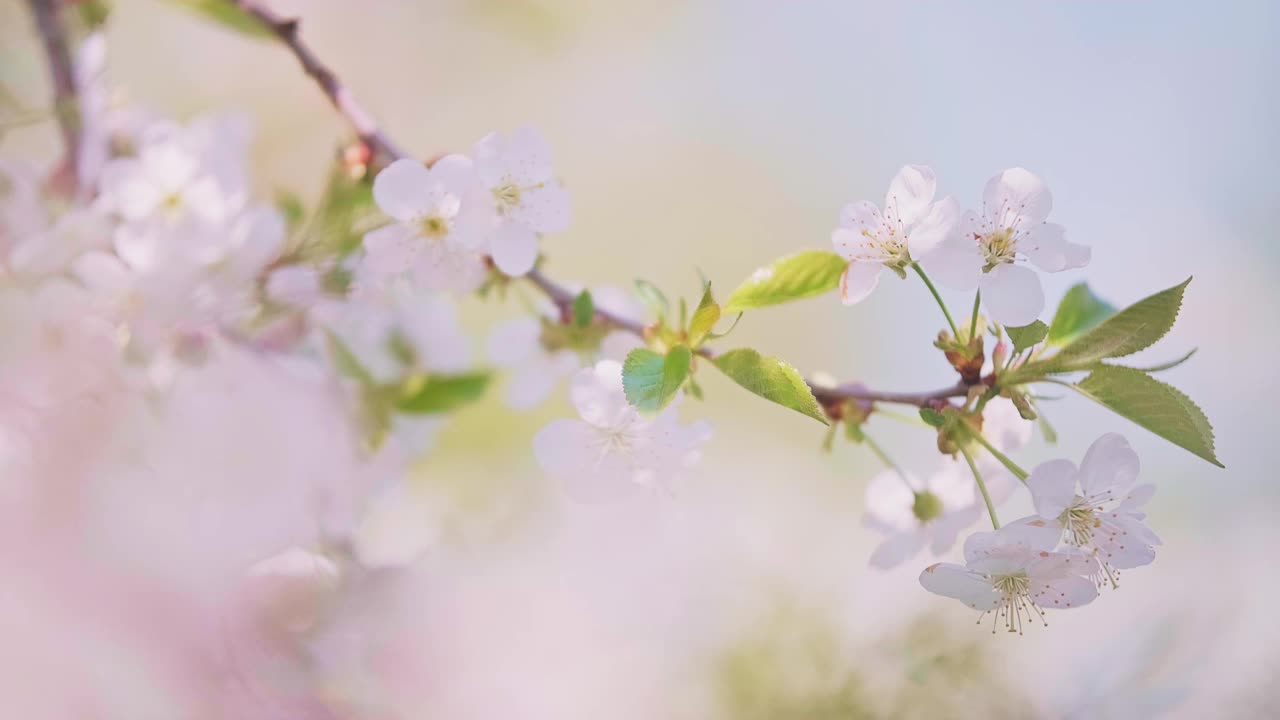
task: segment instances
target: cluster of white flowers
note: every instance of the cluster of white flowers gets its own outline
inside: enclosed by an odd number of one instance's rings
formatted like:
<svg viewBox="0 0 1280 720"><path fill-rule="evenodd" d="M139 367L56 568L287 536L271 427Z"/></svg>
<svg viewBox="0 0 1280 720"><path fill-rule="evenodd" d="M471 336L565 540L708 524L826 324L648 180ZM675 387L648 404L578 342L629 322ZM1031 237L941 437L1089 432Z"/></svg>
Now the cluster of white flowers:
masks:
<svg viewBox="0 0 1280 720"><path fill-rule="evenodd" d="M538 257L538 234L560 232L569 225L568 195L554 175L549 151L540 135L530 128L523 128L506 137L492 132L476 144L470 157L454 154L440 158L429 167L411 160L399 159L380 172L374 182L374 197L380 209L394 221L364 236L366 276L376 280L408 275L423 287L460 292L475 290L487 275L486 257L507 276L522 276L534 267Z"/></svg>
<svg viewBox="0 0 1280 720"><path fill-rule="evenodd" d="M838 227L832 234L833 246L849 263L840 285L843 303L854 304L866 298L878 284L882 269L888 268L904 276L907 268L921 264L944 285L962 291L980 290L990 318L999 323L1016 327L1032 323L1043 311L1045 300L1040 280L1028 264L1049 273L1087 266L1090 258L1090 248L1067 242L1063 226L1045 222L1052 207L1052 196L1042 179L1022 168L1008 168L989 180L984 190L982 212L960 212L958 203L949 197L934 203L937 186L935 174L929 167L912 165L902 168L890 183L883 211L870 202L851 203L842 210Z"/></svg>
<svg viewBox="0 0 1280 720"><path fill-rule="evenodd" d="M895 469L883 470L869 482L866 492L866 526L886 536L871 555L871 565L881 568L891 568L911 559L927 546L935 556L942 555L953 546L959 534L986 516L985 504L964 461L943 457L935 471L922 480L909 473ZM1021 418L1012 403L1004 399L996 399L988 404L983 413L983 428L1000 451L1012 451L1024 446L1031 437L1034 424ZM999 507L1017 490L1015 478L990 456L984 456L977 461L993 504Z"/></svg>
<svg viewBox="0 0 1280 720"><path fill-rule="evenodd" d="M1026 480L1038 512L990 532L974 533L964 544L964 565L938 562L922 571L919 581L929 591L956 599L985 614L989 612L1010 631L1021 632L1024 622L1038 616L1043 621L1043 611L1076 608L1094 601L1104 583L1116 586L1118 571L1152 563L1159 538L1145 525L1142 507L1155 493L1151 484L1134 487L1139 469L1138 457L1120 434L1105 434L1093 442L1079 468L1068 460L1054 460L1039 465Z"/></svg>

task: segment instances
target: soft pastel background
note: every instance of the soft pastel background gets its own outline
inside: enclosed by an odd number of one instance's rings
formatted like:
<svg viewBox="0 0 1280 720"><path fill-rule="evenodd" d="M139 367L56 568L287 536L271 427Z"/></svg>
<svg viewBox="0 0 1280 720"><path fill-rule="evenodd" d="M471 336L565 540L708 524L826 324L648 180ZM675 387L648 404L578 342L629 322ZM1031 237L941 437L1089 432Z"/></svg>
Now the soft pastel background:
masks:
<svg viewBox="0 0 1280 720"><path fill-rule="evenodd" d="M497 395L447 426L423 468L421 486L442 536L425 574L436 600L420 609L421 642L439 650L422 717L848 718L857 717L1248 718L1278 713L1274 551L1280 536L1273 455L1280 258L1274 241L1279 175L1280 5L1270 2L853 3L765 0L606 2L599 0L296 0L278 6L303 17L303 34L397 139L423 156L466 147L486 131L532 123L548 136L576 207L573 228L545 243L552 274L593 284L626 285L640 275L675 293L694 294L698 268L726 291L762 262L804 247L824 247L842 203L881 197L889 177L905 162L933 165L944 191L975 205L987 176L1017 164L1044 176L1055 194L1054 218L1094 251L1091 267L1047 279L1050 303L1081 278L1119 305L1195 275L1179 325L1147 360L1167 359L1199 346L1195 360L1165 376L1200 402L1217 429L1221 471L1074 396L1045 407L1063 437L1057 449L1038 441L1016 458L1026 466L1059 452L1076 459L1100 431L1123 431L1143 458L1143 477L1159 485L1150 520L1166 543L1155 566L1126 574L1120 590L1019 636L992 635L957 603L927 595L915 581L924 557L890 574L866 567L876 537L860 527L862 489L875 459L848 444L822 455L820 427L709 377L707 403L686 403L685 415L709 418L716 430L697 483L672 497L612 511L564 506L533 463L529 439L548 419L572 412L561 399L528 416L506 410ZM110 74L129 100L182 116L231 106L256 120L258 188L287 187L315 196L344 126L282 48L224 32L156 0L120 0L110 26ZM785 356L798 366L888 389L925 389L950 383L949 369L928 345L942 318L917 282L886 282L873 298L851 309L828 297L748 315L731 340ZM45 98L43 69L21 4L0 2L0 82L32 106ZM904 464L924 473L937 461L927 432L882 419L871 428ZM5 139L5 152L45 156L55 147L52 131L39 126ZM486 329L519 306L464 301L479 352Z"/></svg>

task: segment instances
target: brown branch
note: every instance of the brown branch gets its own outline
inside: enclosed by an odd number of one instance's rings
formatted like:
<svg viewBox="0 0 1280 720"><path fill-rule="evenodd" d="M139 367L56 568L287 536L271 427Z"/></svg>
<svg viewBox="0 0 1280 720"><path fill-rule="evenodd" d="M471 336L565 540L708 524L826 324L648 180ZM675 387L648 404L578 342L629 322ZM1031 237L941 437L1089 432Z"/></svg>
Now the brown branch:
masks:
<svg viewBox="0 0 1280 720"><path fill-rule="evenodd" d="M59 12L59 0L27 0L41 38L53 86L53 109L59 124L65 149L64 167L71 173L71 177L78 178L79 168L81 122L74 66L68 45L65 30Z"/></svg>
<svg viewBox="0 0 1280 720"><path fill-rule="evenodd" d="M267 27L292 51L307 74L315 80L336 108L348 121L373 152L376 160L379 156L385 161L409 157L377 127L376 123L324 64L320 62L299 37L298 20L282 18L252 0L226 0L255 17ZM829 407L846 400L893 403L923 407L946 402L949 398L966 396L969 388L962 383L936 391L917 393L879 392L851 384L826 387L807 381L815 396L823 405ZM571 316L575 293L551 279L535 267L524 278L552 301L566 318ZM596 307L596 315L611 325L644 338L648 326ZM696 352L703 357L714 358L714 350L704 346ZM370 162L375 167L382 163Z"/></svg>
<svg viewBox="0 0 1280 720"><path fill-rule="evenodd" d="M298 61L305 73L317 83L337 111L348 121L364 144L368 146L373 155L371 166L409 156L391 140L379 127L373 116L365 110L338 79L335 73L324 64L300 38L299 30L300 20L293 18L284 18L253 0L227 0L258 20L287 46Z"/></svg>

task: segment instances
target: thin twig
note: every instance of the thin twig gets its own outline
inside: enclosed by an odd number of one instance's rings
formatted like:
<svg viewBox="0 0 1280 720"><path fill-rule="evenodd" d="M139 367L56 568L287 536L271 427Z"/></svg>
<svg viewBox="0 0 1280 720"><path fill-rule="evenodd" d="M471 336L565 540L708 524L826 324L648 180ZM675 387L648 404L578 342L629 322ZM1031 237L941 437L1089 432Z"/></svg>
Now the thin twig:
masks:
<svg viewBox="0 0 1280 720"><path fill-rule="evenodd" d="M27 0L41 38L53 85L53 108L59 124L65 150L65 167L69 169L73 177L78 176L79 168L81 122L74 66L65 31L59 12L59 0Z"/></svg>
<svg viewBox="0 0 1280 720"><path fill-rule="evenodd" d="M254 0L225 0L259 20L291 50L306 73L315 80L340 114L345 117L374 154L372 168L392 160L409 157L386 135L329 68L321 62L300 38L297 19L286 19L263 7ZM966 395L969 388L962 383L936 391L919 393L877 392L855 384L827 387L807 381L816 398L825 405L846 400L857 400L901 404L923 407ZM540 269L533 269L524 278L545 295L568 317L577 294L546 276ZM641 337L647 335L645 324L598 308L594 309L598 317L616 327ZM715 358L715 350L704 345L696 351L701 357Z"/></svg>
<svg viewBox="0 0 1280 720"><path fill-rule="evenodd" d="M371 166L409 156L389 138L379 127L374 117L363 108L330 68L324 64L300 38L299 29L300 21L295 18L284 18L253 0L228 0L233 4L258 20L287 46L299 62L305 73L317 83L337 111L348 121L364 144L368 146L373 155Z"/></svg>

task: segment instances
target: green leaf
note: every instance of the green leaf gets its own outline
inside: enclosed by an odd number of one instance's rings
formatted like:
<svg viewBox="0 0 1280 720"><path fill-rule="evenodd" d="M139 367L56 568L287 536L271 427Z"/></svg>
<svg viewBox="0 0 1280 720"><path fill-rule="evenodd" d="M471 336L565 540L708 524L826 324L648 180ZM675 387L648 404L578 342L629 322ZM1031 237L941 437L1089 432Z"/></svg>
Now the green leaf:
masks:
<svg viewBox="0 0 1280 720"><path fill-rule="evenodd" d="M729 314L747 309L764 307L823 294L836 288L848 262L841 256L833 252L812 250L802 252L782 258L767 266L758 269L730 295L724 309Z"/></svg>
<svg viewBox="0 0 1280 720"><path fill-rule="evenodd" d="M364 385L371 386L375 384L373 376L344 341L337 334L325 329L325 339L327 348L339 373L359 381Z"/></svg>
<svg viewBox="0 0 1280 720"><path fill-rule="evenodd" d="M305 206L298 194L288 190L281 189L276 191L275 198L275 206L283 216L291 233L300 227L306 216Z"/></svg>
<svg viewBox="0 0 1280 720"><path fill-rule="evenodd" d="M475 371L461 374L430 374L407 383L395 404L396 409L403 413L416 414L443 413L474 402L482 397L491 380L491 374L485 371Z"/></svg>
<svg viewBox="0 0 1280 720"><path fill-rule="evenodd" d="M1224 467L1215 455L1213 430L1203 411L1182 392L1136 369L1112 366L1101 366L1073 387L1084 395L1165 439L1220 467Z"/></svg>
<svg viewBox="0 0 1280 720"><path fill-rule="evenodd" d="M751 392L771 401L827 424L828 420L809 387L794 367L776 358L764 356L752 349L733 349L713 359L715 366L738 384Z"/></svg>
<svg viewBox="0 0 1280 720"><path fill-rule="evenodd" d="M271 30L256 18L228 0L168 0L170 4L202 16L224 27L249 37L262 38L273 37Z"/></svg>
<svg viewBox="0 0 1280 720"><path fill-rule="evenodd" d="M635 286L641 299L658 318L661 324L670 312L670 305L665 295L657 287L642 279L635 279Z"/></svg>
<svg viewBox="0 0 1280 720"><path fill-rule="evenodd" d="M1155 365L1141 368L1134 368L1149 373L1160 372L1174 368L1182 364L1195 355L1198 350L1194 348L1178 359Z"/></svg>
<svg viewBox="0 0 1280 720"><path fill-rule="evenodd" d="M692 361L692 354L689 348L681 345L673 347L665 356L647 348L638 348L631 351L623 363L623 384L626 397L633 406L642 411L655 412L665 407L675 395L689 375Z"/></svg>
<svg viewBox="0 0 1280 720"><path fill-rule="evenodd" d="M372 228L362 226L373 216L376 209L372 195L372 187L367 178L354 179L340 163L335 163L331 169L326 188L306 229L305 244L302 249L302 255L307 258L330 258L335 255L346 256L360 247L364 233Z"/></svg>
<svg viewBox="0 0 1280 720"><path fill-rule="evenodd" d="M590 325L594 317L594 304L593 299L589 291L583 290L575 299L572 306L575 325L579 328L585 328Z"/></svg>
<svg viewBox="0 0 1280 720"><path fill-rule="evenodd" d="M721 317L721 308L713 299L710 285L707 284L700 302L692 317L687 332L690 344L695 347L699 346L714 327Z"/></svg>
<svg viewBox="0 0 1280 720"><path fill-rule="evenodd" d="M1039 319L1029 325L1020 327L1006 327L1005 330L1013 345L1013 350L1015 354L1025 349L1032 347L1045 339L1048 332L1048 326Z"/></svg>
<svg viewBox="0 0 1280 720"><path fill-rule="evenodd" d="M1147 348L1165 335L1174 324L1180 307L1184 291L1191 278L1182 283L1148 297L1109 317L1071 342L1046 361L1042 369L1049 372L1058 372L1088 368L1104 359L1125 356Z"/></svg>
<svg viewBox="0 0 1280 720"><path fill-rule="evenodd" d="M935 409L927 407L922 407L919 411L919 415L924 422L930 426L937 428L941 428L946 422L945 416L939 411Z"/></svg>
<svg viewBox="0 0 1280 720"><path fill-rule="evenodd" d="M1060 302L1048 331L1048 341L1050 345L1060 346L1066 344L1079 335L1093 327L1116 312L1115 308L1092 293L1087 284L1081 283L1069 289Z"/></svg>

